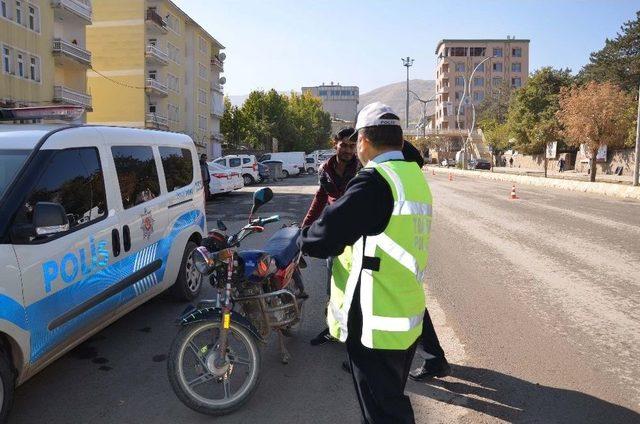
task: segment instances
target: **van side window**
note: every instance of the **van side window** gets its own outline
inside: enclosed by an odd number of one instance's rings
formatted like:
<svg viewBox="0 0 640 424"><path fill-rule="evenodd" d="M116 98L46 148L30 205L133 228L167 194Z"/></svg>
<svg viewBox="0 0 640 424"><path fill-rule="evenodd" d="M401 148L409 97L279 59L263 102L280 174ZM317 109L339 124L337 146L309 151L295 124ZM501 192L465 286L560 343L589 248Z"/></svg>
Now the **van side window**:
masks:
<svg viewBox="0 0 640 424"><path fill-rule="evenodd" d="M123 207L127 209L153 199L160 194L159 182L157 170L151 146L113 146L112 151L121 192Z"/></svg>
<svg viewBox="0 0 640 424"><path fill-rule="evenodd" d="M229 167L237 167L241 165L241 159L239 158L230 158L229 161Z"/></svg>
<svg viewBox="0 0 640 424"><path fill-rule="evenodd" d="M271 155L267 154L260 156L259 162L268 161L266 160L271 160Z"/></svg>
<svg viewBox="0 0 640 424"><path fill-rule="evenodd" d="M175 147L159 147L159 151L162 159L162 164L165 174L167 189L171 192L188 185L193 182L193 165L191 153L188 149L183 149Z"/></svg>
<svg viewBox="0 0 640 424"><path fill-rule="evenodd" d="M52 155L48 161L45 170L27 197L24 208L18 213L17 222L32 223L32 214L34 206L39 202L54 202L63 206L69 221L70 232L84 225L106 217L107 205L104 181L98 150L92 146L86 148L76 148L53 151L42 151L43 153Z"/></svg>
<svg viewBox="0 0 640 424"><path fill-rule="evenodd" d="M251 162L251 159L249 158L243 158L242 161L243 164L246 164Z"/></svg>

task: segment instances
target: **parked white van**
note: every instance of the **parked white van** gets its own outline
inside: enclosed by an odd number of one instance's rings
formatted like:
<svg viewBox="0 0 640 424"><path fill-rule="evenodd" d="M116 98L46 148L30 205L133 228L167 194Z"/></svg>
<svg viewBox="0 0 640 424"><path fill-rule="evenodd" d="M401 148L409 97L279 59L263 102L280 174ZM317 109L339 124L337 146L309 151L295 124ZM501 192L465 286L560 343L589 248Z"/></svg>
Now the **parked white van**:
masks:
<svg viewBox="0 0 640 424"><path fill-rule="evenodd" d="M243 154L239 155L227 155L214 160L213 162L219 165L236 170L241 173L245 185L250 185L260 181L260 177L256 159L254 155L246 155Z"/></svg>
<svg viewBox="0 0 640 424"><path fill-rule="evenodd" d="M269 153L261 155L258 162L262 162L270 160L275 160L283 162L283 173L285 178L291 175L298 175L302 172L305 172L305 152L278 152L276 153Z"/></svg>
<svg viewBox="0 0 640 424"><path fill-rule="evenodd" d="M136 307L168 288L181 299L193 299L200 293L202 283L189 254L200 242L206 230L203 187L196 149L192 140L186 135L145 130L92 126L0 125L0 311L0 423L6 418L15 388L69 350Z"/></svg>

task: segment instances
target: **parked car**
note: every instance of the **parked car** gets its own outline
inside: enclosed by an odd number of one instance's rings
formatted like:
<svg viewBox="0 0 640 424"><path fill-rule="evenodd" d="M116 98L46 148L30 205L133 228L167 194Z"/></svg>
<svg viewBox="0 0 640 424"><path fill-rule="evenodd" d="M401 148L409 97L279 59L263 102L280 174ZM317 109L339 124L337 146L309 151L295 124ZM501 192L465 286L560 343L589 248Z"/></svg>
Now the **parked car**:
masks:
<svg viewBox="0 0 640 424"><path fill-rule="evenodd" d="M491 168L491 163L488 161L484 159L473 159L469 161L469 169L479 169L490 170Z"/></svg>
<svg viewBox="0 0 640 424"><path fill-rule="evenodd" d="M313 174L317 173L319 164L315 158L307 156L305 159L306 164L305 165L305 172L308 174Z"/></svg>
<svg viewBox="0 0 640 424"><path fill-rule="evenodd" d="M22 384L52 362L138 306L169 288L181 300L192 300L198 296L202 287L202 276L191 271L194 266L191 254L206 234L204 193L198 157L193 140L186 135L170 132L98 126L30 125L2 124L0 131L0 270L0 422L5 422L15 387Z"/></svg>
<svg viewBox="0 0 640 424"><path fill-rule="evenodd" d="M261 182L269 180L271 175L269 167L262 163L258 162L259 182Z"/></svg>
<svg viewBox="0 0 640 424"><path fill-rule="evenodd" d="M456 162L455 159L444 159L441 163L442 166L447 167L454 167L456 166Z"/></svg>
<svg viewBox="0 0 640 424"><path fill-rule="evenodd" d="M211 178L209 185L211 194L217 194L228 193L244 187L244 181L240 173L232 169L224 167L211 161L208 165Z"/></svg>
<svg viewBox="0 0 640 424"><path fill-rule="evenodd" d="M269 168L270 176L273 180L277 181L287 177L289 175L284 172L283 166L283 162L278 160L267 160L261 163ZM280 174L274 171L280 169Z"/></svg>
<svg viewBox="0 0 640 424"><path fill-rule="evenodd" d="M244 185L250 185L255 183L260 180L256 157L253 155L246 155L242 154L240 155L227 155L212 161L227 168L236 169L236 171L240 173L244 181Z"/></svg>
<svg viewBox="0 0 640 424"><path fill-rule="evenodd" d="M283 162L283 173L285 178L291 175L299 175L300 173L305 171L305 156L304 152L278 152L276 153L270 153L264 154L259 158L259 162L264 162L270 160L277 160Z"/></svg>

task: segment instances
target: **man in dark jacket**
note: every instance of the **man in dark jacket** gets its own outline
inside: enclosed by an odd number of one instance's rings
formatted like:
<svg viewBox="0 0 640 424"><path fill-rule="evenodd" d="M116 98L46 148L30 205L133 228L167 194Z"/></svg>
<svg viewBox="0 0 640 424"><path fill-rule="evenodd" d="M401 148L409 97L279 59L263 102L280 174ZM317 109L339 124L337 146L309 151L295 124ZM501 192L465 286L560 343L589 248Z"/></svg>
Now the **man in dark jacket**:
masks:
<svg viewBox="0 0 640 424"><path fill-rule="evenodd" d="M211 194L209 185L211 177L209 171L207 163L207 154L201 154L199 162L202 179L204 188L205 198L205 202L210 199Z"/></svg>
<svg viewBox="0 0 640 424"><path fill-rule="evenodd" d="M352 127L345 127L332 137L336 153L320 166L318 171L319 185L310 207L302 223L303 228L311 225L321 214L327 205L332 204L343 195L348 184L361 167L357 158L355 149L356 141L349 138L356 132ZM326 343L332 339L327 327L310 342L314 346ZM332 258L327 258L327 295L329 294L331 275L331 264Z"/></svg>

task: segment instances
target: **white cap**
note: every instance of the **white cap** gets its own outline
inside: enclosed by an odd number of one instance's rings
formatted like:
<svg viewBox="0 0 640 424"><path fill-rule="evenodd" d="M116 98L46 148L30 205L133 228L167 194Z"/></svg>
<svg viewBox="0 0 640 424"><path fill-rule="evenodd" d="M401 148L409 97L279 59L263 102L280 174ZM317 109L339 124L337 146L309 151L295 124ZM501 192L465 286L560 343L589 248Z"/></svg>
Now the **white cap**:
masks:
<svg viewBox="0 0 640 424"><path fill-rule="evenodd" d="M362 109L358 115L355 130L357 131L362 128L373 126L397 126L401 127L400 119L381 119L382 116L386 114L391 114L398 116L389 106L379 102L376 102L369 104Z"/></svg>

